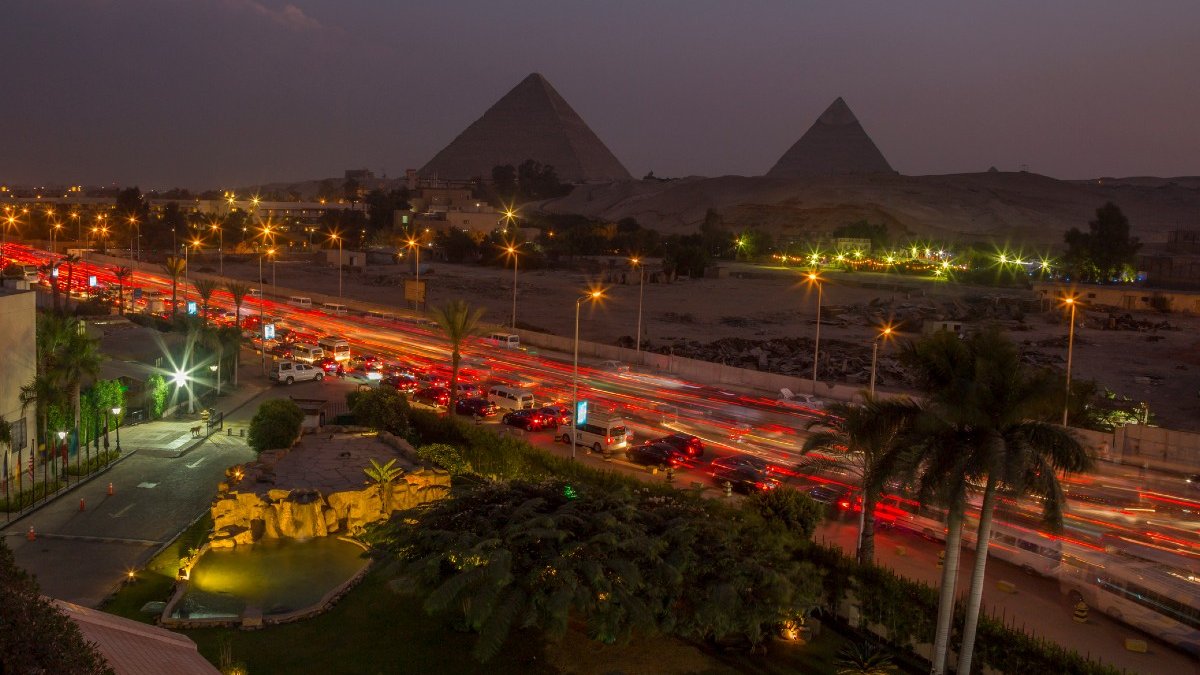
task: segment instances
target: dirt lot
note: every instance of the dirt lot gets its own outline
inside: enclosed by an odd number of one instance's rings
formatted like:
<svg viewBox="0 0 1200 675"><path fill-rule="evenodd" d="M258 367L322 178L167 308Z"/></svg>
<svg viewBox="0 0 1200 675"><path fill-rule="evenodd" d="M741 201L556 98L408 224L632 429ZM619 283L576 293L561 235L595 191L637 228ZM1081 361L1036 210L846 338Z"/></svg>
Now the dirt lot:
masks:
<svg viewBox="0 0 1200 675"><path fill-rule="evenodd" d="M732 265L730 278L645 283L643 348L700 356L737 365L800 373L811 372L811 339L815 331L816 292L799 281L798 271ZM899 322L900 340L912 336L923 319L955 317L979 320L998 320L1024 348L1029 362L1059 367L1065 366L1067 322L1064 313L1036 311L1032 292L919 281L905 276L900 284L884 275L828 273L822 300L821 353L823 377L865 383L868 376L873 326L891 319ZM1105 330L1109 312L1093 308L1078 312L1073 375L1077 379L1093 379L1119 395L1146 402L1159 425L1178 429L1200 430L1200 317L1132 311L1132 319L1149 324L1167 323L1167 327L1142 330ZM574 299L590 287L606 287L604 302L581 308L580 338L612 344L636 334L639 291L636 272L621 278L619 269L592 272L533 270L519 272L518 325L561 335L573 335ZM428 281L430 306L458 297L487 308L486 319L503 324L511 322L513 270L434 262L422 278ZM345 275L345 297L402 306L400 266L372 266L362 274ZM298 261L277 263L277 285L336 295L337 271ZM894 345L884 345L880 349L879 387L904 385L893 358ZM226 261L225 273L255 280L258 266ZM727 337L723 350L706 346ZM738 341L789 340L770 345ZM268 287L272 273L264 269Z"/></svg>

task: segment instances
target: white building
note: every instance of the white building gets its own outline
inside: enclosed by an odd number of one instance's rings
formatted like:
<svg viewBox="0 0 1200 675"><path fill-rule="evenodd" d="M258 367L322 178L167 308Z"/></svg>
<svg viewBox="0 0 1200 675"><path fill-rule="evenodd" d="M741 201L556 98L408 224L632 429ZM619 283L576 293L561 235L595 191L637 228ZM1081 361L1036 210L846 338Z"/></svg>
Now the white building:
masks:
<svg viewBox="0 0 1200 675"><path fill-rule="evenodd" d="M36 423L34 405L22 410L20 388L34 379L36 372L36 332L35 291L0 286L0 382L0 416L11 425L12 443L7 447L0 445L0 489L16 493L18 473L23 463L27 473L30 460L36 448ZM28 472L22 482L29 485Z"/></svg>

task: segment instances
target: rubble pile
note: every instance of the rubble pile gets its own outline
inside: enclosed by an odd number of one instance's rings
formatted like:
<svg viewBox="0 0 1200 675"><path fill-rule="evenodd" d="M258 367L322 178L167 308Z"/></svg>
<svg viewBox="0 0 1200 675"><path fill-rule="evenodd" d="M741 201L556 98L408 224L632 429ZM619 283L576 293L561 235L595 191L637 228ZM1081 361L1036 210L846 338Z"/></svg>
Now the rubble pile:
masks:
<svg viewBox="0 0 1200 675"><path fill-rule="evenodd" d="M679 340L670 345L653 347L652 351L732 366L788 375L805 376L812 375L814 341L808 337L757 340L741 338L725 338L705 343L693 340ZM871 363L871 346L840 340L822 340L820 354L820 379L863 384L869 383ZM905 384L911 379L893 354L880 352L877 365L877 384L884 386Z"/></svg>

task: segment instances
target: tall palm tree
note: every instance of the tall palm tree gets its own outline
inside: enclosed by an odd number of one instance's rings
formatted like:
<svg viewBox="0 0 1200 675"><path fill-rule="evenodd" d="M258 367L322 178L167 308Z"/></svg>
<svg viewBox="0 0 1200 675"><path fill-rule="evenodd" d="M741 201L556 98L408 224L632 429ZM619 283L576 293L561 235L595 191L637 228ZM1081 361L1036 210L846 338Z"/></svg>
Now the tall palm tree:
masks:
<svg viewBox="0 0 1200 675"><path fill-rule="evenodd" d="M969 483L984 484L976 542L976 552L957 671L969 674L982 594L992 522L998 493L1035 494L1042 497L1044 516L1054 527L1061 527L1062 493L1057 474L1089 470L1093 461L1071 433L1047 421L1058 409L1058 381L1050 373L1025 369L1015 345L994 327L983 330L965 342L950 334L940 334L904 348L903 356L914 369L928 396L920 424L925 441L916 443L922 463L922 491L940 493L951 505L952 528L960 531ZM944 667L945 655L936 652L936 648L948 649L949 618L941 616L942 609L952 613L953 593L950 589L950 602L939 607L939 641L935 641L934 672ZM946 593L946 569L950 568L951 543L948 537L942 591ZM942 641L943 618L946 636ZM957 576L957 550L954 568Z"/></svg>
<svg viewBox="0 0 1200 675"><path fill-rule="evenodd" d="M901 438L920 409L908 400L882 401L867 393L863 404L839 403L830 407L828 417L811 421L806 428L823 427L805 441L801 451L804 455L814 451L833 453L839 459L830 461L849 467L860 479L863 491L856 556L859 562L866 564L872 562L874 550L873 536L876 505L886 484L896 476L901 465Z"/></svg>
<svg viewBox="0 0 1200 675"><path fill-rule="evenodd" d="M38 271L51 281L52 299L52 311L57 312L60 310L60 286L56 271L59 265L55 262L51 261L39 266Z"/></svg>
<svg viewBox="0 0 1200 675"><path fill-rule="evenodd" d="M163 270L171 278L172 300L172 317L177 313L177 289L179 280L185 272L185 264L183 260L175 255L167 258L166 262L162 266Z"/></svg>
<svg viewBox="0 0 1200 675"><path fill-rule="evenodd" d="M227 281L224 285L224 289L231 295L235 310L235 326L240 332L241 311L246 295L248 295L250 288L248 284L236 281Z"/></svg>
<svg viewBox="0 0 1200 675"><path fill-rule="evenodd" d="M202 319L206 325L208 321L208 310L210 299L219 286L219 282L209 279L198 279L192 284L201 300L203 312Z"/></svg>
<svg viewBox="0 0 1200 675"><path fill-rule="evenodd" d="M19 397L23 414L30 405L35 405L35 447L44 441L47 447L51 446L51 431L48 426L52 410L62 410L67 408L69 404L64 390L56 380L47 373L38 373L31 381L20 387Z"/></svg>
<svg viewBox="0 0 1200 675"><path fill-rule="evenodd" d="M65 294L69 306L70 295L73 289L73 282L75 267L82 260L81 256L69 254L60 259L60 269L63 265L67 266L68 273L67 274L66 290Z"/></svg>
<svg viewBox="0 0 1200 675"><path fill-rule="evenodd" d="M481 308L473 308L463 300L452 300L444 305L433 309L432 316L446 335L451 347L451 376L449 384L449 392L448 409L453 410L457 396L458 377L461 360L461 346L466 338L479 332L481 319L485 310Z"/></svg>
<svg viewBox="0 0 1200 675"><path fill-rule="evenodd" d="M132 271L130 267L116 267L113 272L114 276L118 283L119 301L119 314L123 315L125 310L123 291L125 280L130 278Z"/></svg>

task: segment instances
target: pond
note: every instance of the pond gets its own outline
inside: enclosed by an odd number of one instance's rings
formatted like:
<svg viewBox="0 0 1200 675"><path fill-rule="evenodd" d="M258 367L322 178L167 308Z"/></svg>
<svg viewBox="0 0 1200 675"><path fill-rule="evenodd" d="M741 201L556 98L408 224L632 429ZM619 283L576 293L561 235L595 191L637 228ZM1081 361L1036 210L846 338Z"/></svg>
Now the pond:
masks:
<svg viewBox="0 0 1200 675"><path fill-rule="evenodd" d="M172 618L189 619L237 618L248 607L260 608L264 617L303 609L316 604L331 590L352 577L369 562L360 546L334 537L319 537L304 541L285 539L264 539L252 545L226 549L212 549L203 554L192 569L187 592L171 613Z"/></svg>

